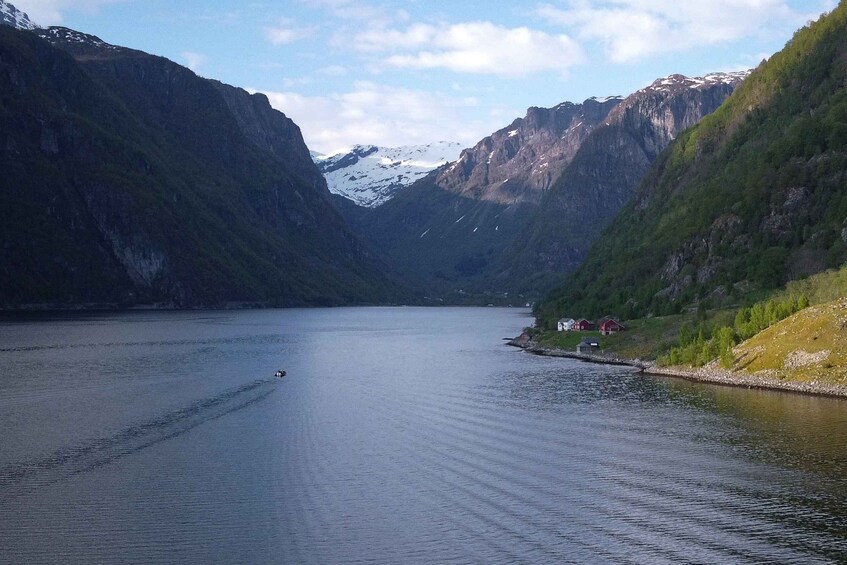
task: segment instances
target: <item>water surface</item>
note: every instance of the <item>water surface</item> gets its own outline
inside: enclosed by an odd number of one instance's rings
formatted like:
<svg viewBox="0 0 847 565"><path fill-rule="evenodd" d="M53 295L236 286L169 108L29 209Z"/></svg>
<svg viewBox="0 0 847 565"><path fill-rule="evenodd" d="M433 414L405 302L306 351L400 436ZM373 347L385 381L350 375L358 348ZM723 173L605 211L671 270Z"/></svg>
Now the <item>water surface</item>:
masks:
<svg viewBox="0 0 847 565"><path fill-rule="evenodd" d="M0 320L0 562L171 562L398 563L402 562L821 563L847 561L847 405L844 401L772 392L725 388L643 376L628 369L533 356L506 346L501 341L532 322L525 311L493 308L362 308L354 309L44 315ZM285 379L272 378L278 367L288 371Z"/></svg>

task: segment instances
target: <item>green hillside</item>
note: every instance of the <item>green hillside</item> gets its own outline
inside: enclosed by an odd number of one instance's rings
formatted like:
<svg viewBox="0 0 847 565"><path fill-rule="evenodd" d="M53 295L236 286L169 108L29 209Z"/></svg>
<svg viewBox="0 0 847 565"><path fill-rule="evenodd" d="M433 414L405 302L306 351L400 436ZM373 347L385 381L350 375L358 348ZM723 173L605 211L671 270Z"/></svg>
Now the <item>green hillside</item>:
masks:
<svg viewBox="0 0 847 565"><path fill-rule="evenodd" d="M838 384L847 384L847 298L810 307L770 327L734 348L731 369L766 377L795 382L809 382L814 381Z"/></svg>
<svg viewBox="0 0 847 565"><path fill-rule="evenodd" d="M785 49L760 66L717 111L684 133L661 155L631 201L608 228L579 270L562 286L536 307L536 314L544 327L564 313L595 317L611 313L627 318L678 313L695 304L711 307L736 304L779 287L789 281L839 265L847 259L847 89L847 6L843 3L817 22L798 31Z"/></svg>

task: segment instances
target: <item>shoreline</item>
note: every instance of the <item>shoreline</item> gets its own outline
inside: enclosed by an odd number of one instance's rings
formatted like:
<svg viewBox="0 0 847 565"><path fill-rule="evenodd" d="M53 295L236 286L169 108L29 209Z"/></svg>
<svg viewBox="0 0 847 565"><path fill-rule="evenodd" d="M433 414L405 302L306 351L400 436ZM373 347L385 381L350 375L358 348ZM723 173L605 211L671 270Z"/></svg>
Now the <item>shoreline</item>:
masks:
<svg viewBox="0 0 847 565"><path fill-rule="evenodd" d="M655 362L604 355L584 354L540 346L528 337L520 336L506 343L535 355L573 359L585 362L621 366L628 366L639 369L640 373L652 376L675 378L695 382L740 388L785 392L841 399L847 399L847 386L814 381L806 382L782 381L750 374L743 374L710 366L695 368L679 367L658 367Z"/></svg>

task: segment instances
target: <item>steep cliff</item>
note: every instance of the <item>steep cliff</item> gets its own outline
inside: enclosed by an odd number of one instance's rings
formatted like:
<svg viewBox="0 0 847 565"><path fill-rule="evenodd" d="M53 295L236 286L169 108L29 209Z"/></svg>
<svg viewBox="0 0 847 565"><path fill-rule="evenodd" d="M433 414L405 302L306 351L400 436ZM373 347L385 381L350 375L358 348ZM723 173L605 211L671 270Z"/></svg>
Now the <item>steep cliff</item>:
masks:
<svg viewBox="0 0 847 565"><path fill-rule="evenodd" d="M656 80L653 84L630 95L613 109L606 118L579 147L574 157L547 193L537 213L520 237L504 253L497 276L509 287L519 290L547 287L578 266L606 226L632 197L636 188L657 156L681 133L717 109L749 73L719 73L693 78L675 75Z"/></svg>
<svg viewBox="0 0 847 565"><path fill-rule="evenodd" d="M285 305L366 302L386 299L389 287L336 210L322 177L312 163L296 124L269 106L267 99L203 78L163 58L107 44L97 38L61 27L25 32L0 27L0 162L4 171L0 185L3 218L0 278L0 302L4 307L37 304L110 303L114 304L159 303L185 307L251 302Z"/></svg>
<svg viewBox="0 0 847 565"><path fill-rule="evenodd" d="M573 159L582 143L620 102L620 97L600 99L592 98L581 104L566 102L551 108L530 107L525 116L480 141L477 145L462 152L458 160L441 170L436 177L436 185L452 193L472 199L506 205L529 203L538 205L546 191Z"/></svg>

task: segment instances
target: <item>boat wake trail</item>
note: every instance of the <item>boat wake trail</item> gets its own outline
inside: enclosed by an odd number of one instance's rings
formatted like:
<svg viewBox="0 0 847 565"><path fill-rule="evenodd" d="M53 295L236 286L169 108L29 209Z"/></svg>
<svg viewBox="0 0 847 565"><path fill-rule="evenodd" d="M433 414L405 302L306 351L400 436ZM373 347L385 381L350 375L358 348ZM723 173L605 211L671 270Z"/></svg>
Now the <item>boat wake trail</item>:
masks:
<svg viewBox="0 0 847 565"><path fill-rule="evenodd" d="M197 401L185 407L122 430L110 436L96 439L70 447L58 450L40 459L9 465L0 469L0 493L7 491L4 487L15 483L20 490L21 483L30 483L35 487L51 484L94 469L162 442L179 436L202 424L222 417L253 405L266 399L275 389L273 381L262 379L223 392L215 396Z"/></svg>

